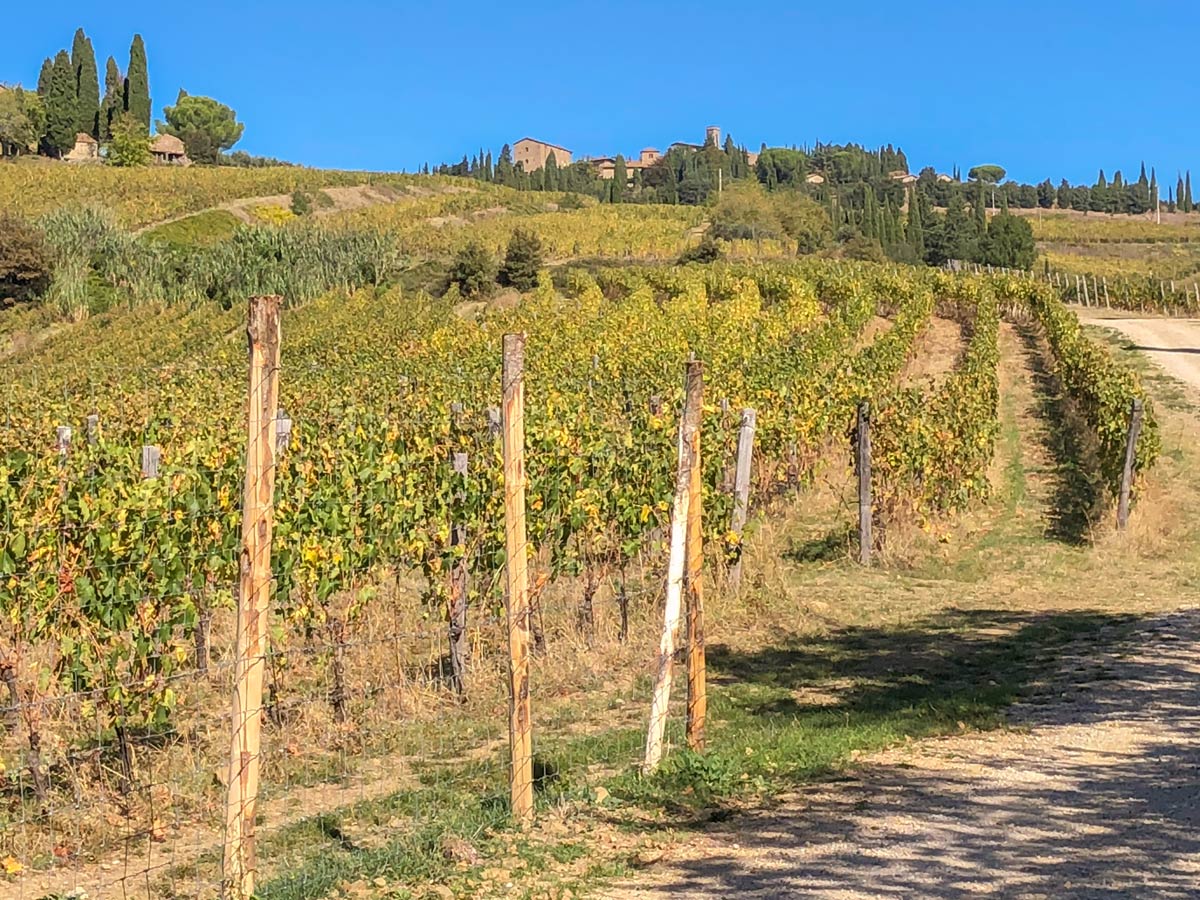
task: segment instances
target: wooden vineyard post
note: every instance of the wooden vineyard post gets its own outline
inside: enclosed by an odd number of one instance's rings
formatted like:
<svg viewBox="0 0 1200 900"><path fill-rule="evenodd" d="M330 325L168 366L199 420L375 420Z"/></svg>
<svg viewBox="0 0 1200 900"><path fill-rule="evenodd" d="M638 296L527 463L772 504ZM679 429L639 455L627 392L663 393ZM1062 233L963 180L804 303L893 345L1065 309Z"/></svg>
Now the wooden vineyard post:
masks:
<svg viewBox="0 0 1200 900"><path fill-rule="evenodd" d="M160 448L154 445L143 445L141 455L141 476L146 479L157 478L159 473L159 468L161 460L161 452Z"/></svg>
<svg viewBox="0 0 1200 900"><path fill-rule="evenodd" d="M871 473L870 428L870 411L868 402L864 401L858 406L857 425L856 469L858 478L859 521L858 528L860 547L859 558L862 565L870 565L872 550L872 496Z"/></svg>
<svg viewBox="0 0 1200 900"><path fill-rule="evenodd" d="M737 536L739 542L736 557L729 571L728 582L729 588L735 593L740 591L742 572L742 549L741 542L748 512L753 446L756 427L756 413L754 409L747 408L742 411L738 440L734 487L734 501L730 526L731 533Z"/></svg>
<svg viewBox="0 0 1200 900"><path fill-rule="evenodd" d="M468 567L466 552L466 530L462 521L451 521L451 545L463 554L452 562L449 575L449 590L448 617L450 656L452 684L457 695L464 700L466 696L467 627ZM463 478L464 488L455 493L456 504L461 512L465 500L465 483L468 472L468 454L456 451L452 456L452 465L455 475Z"/></svg>
<svg viewBox="0 0 1200 900"><path fill-rule="evenodd" d="M524 334L507 334L503 339L502 387L503 391L502 415L507 597L507 621L510 655L510 759L511 812L515 820L524 827L531 823L534 811L530 690L530 616L525 509L524 420Z"/></svg>
<svg viewBox="0 0 1200 900"><path fill-rule="evenodd" d="M689 433L689 495L686 548L687 624L688 653L687 658L688 689L686 715L686 739L690 749L699 752L704 750L707 707L703 590L703 535L701 445L703 406L703 365L698 360L687 363L684 416Z"/></svg>
<svg viewBox="0 0 1200 900"><path fill-rule="evenodd" d="M246 458L241 546L239 560L238 604L231 735L227 789L223 875L224 895L231 900L247 900L255 894L256 844L255 828L260 762L263 685L271 585L271 552L280 344L280 297L276 296L251 297L248 316L249 378Z"/></svg>
<svg viewBox="0 0 1200 900"><path fill-rule="evenodd" d="M673 677L673 661L677 642L682 609L682 599L687 557L688 512L690 507L691 475L690 455L692 446L685 401L685 414L681 415L678 436L678 462L671 518L670 542L663 629L656 661L656 677L651 706L643 766L643 772L649 774L656 770L662 758L665 729Z"/></svg>
<svg viewBox="0 0 1200 900"><path fill-rule="evenodd" d="M1136 449L1144 414L1143 400L1136 398L1132 401L1124 464L1118 503L1117 520L1118 528L1124 530L1127 526L1130 509L1132 487L1136 457Z"/></svg>

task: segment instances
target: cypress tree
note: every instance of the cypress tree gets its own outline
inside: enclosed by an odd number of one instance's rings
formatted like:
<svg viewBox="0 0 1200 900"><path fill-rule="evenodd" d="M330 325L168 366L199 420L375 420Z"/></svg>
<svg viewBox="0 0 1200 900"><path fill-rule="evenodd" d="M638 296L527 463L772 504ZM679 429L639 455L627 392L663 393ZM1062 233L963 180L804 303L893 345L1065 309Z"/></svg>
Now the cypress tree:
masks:
<svg viewBox="0 0 1200 900"><path fill-rule="evenodd" d="M81 27L75 34L72 49L71 60L76 80L77 131L100 137L100 101L98 71L92 43Z"/></svg>
<svg viewBox="0 0 1200 900"><path fill-rule="evenodd" d="M1155 169L1152 166L1149 185L1149 201L1151 208L1154 208L1158 200L1158 192L1159 190L1157 182Z"/></svg>
<svg viewBox="0 0 1200 900"><path fill-rule="evenodd" d="M114 58L110 56L106 62L105 93L101 108L100 118L101 136L105 139L111 138L113 123L123 110L123 82L119 68Z"/></svg>
<svg viewBox="0 0 1200 900"><path fill-rule="evenodd" d="M1186 172L1184 193L1185 201L1185 212L1192 212L1194 208L1190 175L1190 169Z"/></svg>
<svg viewBox="0 0 1200 900"><path fill-rule="evenodd" d="M542 189L548 191L557 191L559 187L558 169L557 160L555 155L552 151L548 156L542 169L542 179L543 185Z"/></svg>
<svg viewBox="0 0 1200 900"><path fill-rule="evenodd" d="M74 73L70 58L65 50L60 50L55 58L51 74L45 103L47 122L47 146L54 155L59 155L73 148L77 131L76 112L76 93Z"/></svg>
<svg viewBox="0 0 1200 900"><path fill-rule="evenodd" d="M918 259L923 259L925 254L925 247L924 226L920 201L918 193L915 189L910 193L907 228L907 239Z"/></svg>
<svg viewBox="0 0 1200 900"><path fill-rule="evenodd" d="M149 131L151 123L151 100L149 91L146 53L144 43L140 34L135 34L130 49L130 57L125 81L124 100L124 109L129 112Z"/></svg>
<svg viewBox="0 0 1200 900"><path fill-rule="evenodd" d="M43 101L47 98L52 75L53 65L53 60L48 56L44 61L40 70L37 88L37 94Z"/></svg>
<svg viewBox="0 0 1200 900"><path fill-rule="evenodd" d="M976 234L979 238L983 238L987 232L986 198L983 182L979 180L976 184L975 196L973 202L973 212Z"/></svg>
<svg viewBox="0 0 1200 900"><path fill-rule="evenodd" d="M1176 207L1183 211L1187 210L1184 208L1185 200L1184 182L1181 174L1177 178L1177 183L1172 202L1173 211Z"/></svg>

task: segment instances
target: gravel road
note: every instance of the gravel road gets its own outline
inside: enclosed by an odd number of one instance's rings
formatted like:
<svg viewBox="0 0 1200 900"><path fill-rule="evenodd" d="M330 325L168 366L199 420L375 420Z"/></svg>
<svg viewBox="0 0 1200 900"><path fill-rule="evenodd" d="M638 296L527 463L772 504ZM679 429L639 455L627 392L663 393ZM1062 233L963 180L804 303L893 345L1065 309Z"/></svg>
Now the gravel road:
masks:
<svg viewBox="0 0 1200 900"><path fill-rule="evenodd" d="M805 898L809 900L861 900L898 897L943 900L981 896L1057 900L1171 900L1200 897L1200 608L1143 621L1126 654L1084 652L1066 664L1064 683L1032 703L1012 709L1012 721L1023 729L922 742L866 759L848 781L813 787L786 798L774 808L691 838L642 877L602 893L613 900Z"/></svg>
<svg viewBox="0 0 1200 900"><path fill-rule="evenodd" d="M1200 320L1167 318L1127 318L1080 310L1081 321L1116 329L1135 344L1136 348L1175 378L1200 390Z"/></svg>

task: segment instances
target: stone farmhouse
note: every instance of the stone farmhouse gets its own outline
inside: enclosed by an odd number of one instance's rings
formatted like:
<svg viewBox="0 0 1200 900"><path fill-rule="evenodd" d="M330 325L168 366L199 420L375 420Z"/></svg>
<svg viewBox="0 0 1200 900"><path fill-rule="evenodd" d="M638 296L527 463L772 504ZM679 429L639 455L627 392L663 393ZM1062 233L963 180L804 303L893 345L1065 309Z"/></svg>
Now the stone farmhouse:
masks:
<svg viewBox="0 0 1200 900"><path fill-rule="evenodd" d="M528 137L519 140L513 144L513 164L521 164L526 172L532 172L543 168L552 153L555 158L556 165L562 167L570 164L572 160L572 153L565 148Z"/></svg>
<svg viewBox="0 0 1200 900"><path fill-rule="evenodd" d="M167 134L158 134L149 146L154 162L161 165L189 166L193 163L187 156L184 144L178 137Z"/></svg>
<svg viewBox="0 0 1200 900"><path fill-rule="evenodd" d="M80 132L76 136L74 147L62 156L63 160L75 163L101 162L100 147L99 142L89 134Z"/></svg>
<svg viewBox="0 0 1200 900"><path fill-rule="evenodd" d="M563 147L529 137L525 137L513 144L513 164L521 164L526 172L532 172L542 168L552 152L559 167L572 163L572 152ZM654 147L643 148L635 157L626 158L625 165L628 178L632 180L634 171L650 168L664 155ZM615 177L616 156L587 157L583 160L593 166L597 174L603 179L610 180ZM717 126L707 126L704 144L695 144L684 142L675 142L667 149L680 148L699 150L709 143L720 147L721 129ZM754 165L758 157L758 153L749 153L749 164Z"/></svg>

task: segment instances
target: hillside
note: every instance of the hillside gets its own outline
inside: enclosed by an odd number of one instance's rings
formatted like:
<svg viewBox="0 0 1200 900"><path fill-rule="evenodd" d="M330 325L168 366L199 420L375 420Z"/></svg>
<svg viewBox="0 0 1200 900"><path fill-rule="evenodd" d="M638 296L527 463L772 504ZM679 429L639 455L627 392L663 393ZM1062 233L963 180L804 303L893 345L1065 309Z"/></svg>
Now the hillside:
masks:
<svg viewBox="0 0 1200 900"><path fill-rule="evenodd" d="M1116 341L1083 327L1052 283L1020 274L971 274L853 259L836 241L796 258L813 206L735 190L712 207L607 203L444 176L386 176L359 190L335 173L310 173L299 215L270 178L200 179L167 204L150 189L161 176L146 170L75 182L70 202L39 217L55 266L46 296L0 311L0 376L8 386L0 442L0 658L16 725L0 732L2 872L26 896L218 895L242 559L248 441L272 447L265 692L249 714L263 723L256 897L313 900L334 896L556 896L598 890L672 848L669 837L855 766L857 758L928 737L992 732L1013 705L1063 678L1055 661L1084 644L1109 650L1133 623L1196 595L1195 401ZM503 399L508 335L521 334L527 593L514 593ZM280 361L266 366L279 391L255 439L247 438L247 332L263 313L262 293L282 295ZM703 571L679 599L681 660L673 699L648 718L655 680L674 657L664 594L685 552ZM528 597L528 689L510 684L512 597ZM507 710L527 695L536 750L513 765ZM1132 519L1118 530L1131 407L1144 410L1133 450ZM515 831L512 772L529 771L536 823ZM701 753L684 701L703 685L709 703ZM649 721L665 723L662 764L643 774ZM870 495L856 472L862 415L869 421ZM699 457L679 453L691 408ZM764 212L782 229L767 237L746 226ZM1101 573L1112 596L1079 596ZM685 406L685 369L705 393ZM694 537L672 541L696 509ZM1042 221L1047 240L1068 224ZM749 477L736 476L742 446Z"/></svg>

